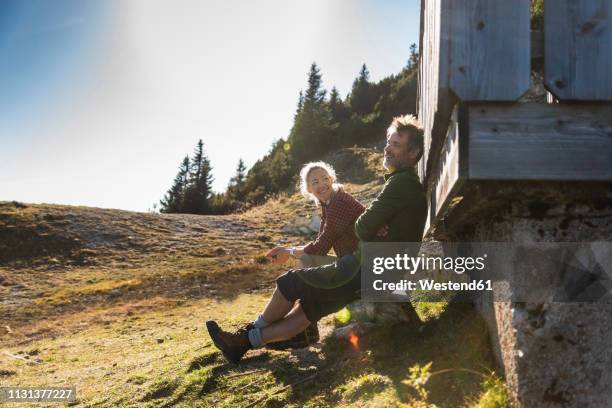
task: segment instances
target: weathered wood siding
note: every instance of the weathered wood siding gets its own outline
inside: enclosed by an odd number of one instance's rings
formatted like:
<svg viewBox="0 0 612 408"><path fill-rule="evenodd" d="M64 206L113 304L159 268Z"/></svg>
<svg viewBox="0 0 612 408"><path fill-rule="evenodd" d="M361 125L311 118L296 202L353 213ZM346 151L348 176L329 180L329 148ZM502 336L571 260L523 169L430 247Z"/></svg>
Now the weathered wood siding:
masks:
<svg viewBox="0 0 612 408"><path fill-rule="evenodd" d="M440 154L440 158L437 164L432 180L432 185L431 208L436 215L449 205L448 201L459 186L459 182L465 179L465 166L459 167L467 162L467 156L461 157L461 150L465 151L465 149L460 149L460 133L458 117L459 107L456 107L453 112L446 136Z"/></svg>
<svg viewBox="0 0 612 408"><path fill-rule="evenodd" d="M612 0L556 0L545 4L545 85L559 100L612 100Z"/></svg>
<svg viewBox="0 0 612 408"><path fill-rule="evenodd" d="M530 73L529 0L422 0L421 21L419 88L418 116L424 128L425 147L424 158L419 164L419 176L425 182L437 166L437 161L448 126L452 110L458 101L515 101L529 88Z"/></svg>
<svg viewBox="0 0 612 408"><path fill-rule="evenodd" d="M469 180L587 180L612 181L612 112L609 105L603 104L576 105L527 103L529 104L469 104Z"/></svg>
<svg viewBox="0 0 612 408"><path fill-rule="evenodd" d="M530 72L530 0L449 0L443 10L449 12L449 25L443 28L442 41L449 41L449 55L445 62L448 67L449 83L450 89L463 101L515 101L529 88Z"/></svg>
<svg viewBox="0 0 612 408"><path fill-rule="evenodd" d="M612 181L612 79L612 0L546 0L544 32L530 37L530 0L422 0L421 21L418 115L424 128L425 142L424 158L419 164L419 174L427 189L429 204L428 227L435 228L440 220L470 186L484 180L556 180ZM545 83L550 93L550 103L516 103L529 88L531 61L545 57ZM575 100L588 101L593 103L570 103Z"/></svg>
<svg viewBox="0 0 612 408"><path fill-rule="evenodd" d="M437 109L439 88L438 81L440 77L438 73L439 67L439 48L440 44L439 35L440 13L440 0L436 0L428 1L422 0L421 5L421 28L420 49L419 88L418 115L420 121L424 129L424 150L423 159L420 161L418 169L421 180L424 180L431 144L434 116Z"/></svg>

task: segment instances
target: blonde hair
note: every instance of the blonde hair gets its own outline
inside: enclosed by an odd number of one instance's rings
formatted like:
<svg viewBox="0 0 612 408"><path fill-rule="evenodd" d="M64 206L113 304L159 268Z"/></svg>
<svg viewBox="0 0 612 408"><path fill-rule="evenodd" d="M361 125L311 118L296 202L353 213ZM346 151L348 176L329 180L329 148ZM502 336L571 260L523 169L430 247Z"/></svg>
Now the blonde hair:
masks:
<svg viewBox="0 0 612 408"><path fill-rule="evenodd" d="M420 160L423 154L424 146L423 128L417 118L414 115L409 114L402 116L394 117L391 124L387 130L387 137L396 132L398 133L403 132L408 134L407 145L410 150L416 150L417 152L416 161Z"/></svg>
<svg viewBox="0 0 612 408"><path fill-rule="evenodd" d="M332 181L332 187L335 192L343 186L335 181L337 181L336 173L332 166L322 161L318 161L316 162L310 162L304 165L300 171L300 177L299 188L304 197L313 201L318 205L319 201L316 196L308 191L308 177L313 170L318 169L325 170L323 171L327 172Z"/></svg>

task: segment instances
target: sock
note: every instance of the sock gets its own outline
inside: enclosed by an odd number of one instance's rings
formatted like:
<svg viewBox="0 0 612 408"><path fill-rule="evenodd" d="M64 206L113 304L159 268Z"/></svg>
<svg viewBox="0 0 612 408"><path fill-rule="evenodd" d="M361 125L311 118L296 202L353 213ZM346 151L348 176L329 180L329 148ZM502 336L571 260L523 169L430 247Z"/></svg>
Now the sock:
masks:
<svg viewBox="0 0 612 408"><path fill-rule="evenodd" d="M269 325L271 323L266 322L263 318L263 315L260 314L257 319L253 322L253 324L255 328L263 328Z"/></svg>
<svg viewBox="0 0 612 408"><path fill-rule="evenodd" d="M259 328L254 328L249 331L248 334L249 341L254 349L263 348L265 345L262 338L261 333L261 329Z"/></svg>

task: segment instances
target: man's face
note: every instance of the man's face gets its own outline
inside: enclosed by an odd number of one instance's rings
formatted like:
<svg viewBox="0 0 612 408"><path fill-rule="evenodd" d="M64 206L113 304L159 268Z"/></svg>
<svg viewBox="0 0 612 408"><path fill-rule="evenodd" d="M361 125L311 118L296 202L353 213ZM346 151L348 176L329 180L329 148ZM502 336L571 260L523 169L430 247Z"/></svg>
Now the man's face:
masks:
<svg viewBox="0 0 612 408"><path fill-rule="evenodd" d="M405 132L397 133L399 132L394 132L387 137L387 143L384 149L384 154L383 167L389 171L393 171L402 168L411 166L414 158L412 153L408 147L408 139L409 135Z"/></svg>

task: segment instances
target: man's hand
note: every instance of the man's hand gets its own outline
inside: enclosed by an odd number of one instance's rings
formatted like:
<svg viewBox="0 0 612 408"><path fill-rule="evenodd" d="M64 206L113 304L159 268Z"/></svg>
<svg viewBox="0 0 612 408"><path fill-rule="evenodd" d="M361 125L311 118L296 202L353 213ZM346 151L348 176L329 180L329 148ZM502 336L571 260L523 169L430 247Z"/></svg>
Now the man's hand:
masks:
<svg viewBox="0 0 612 408"><path fill-rule="evenodd" d="M289 259L290 255L289 250L288 248L280 247L276 247L272 249L267 253L266 252L266 257L270 259L272 263L280 264L284 263Z"/></svg>
<svg viewBox="0 0 612 408"><path fill-rule="evenodd" d="M380 228L376 235L376 236L380 238L384 238L388 235L389 227L386 225L384 225L384 226Z"/></svg>

